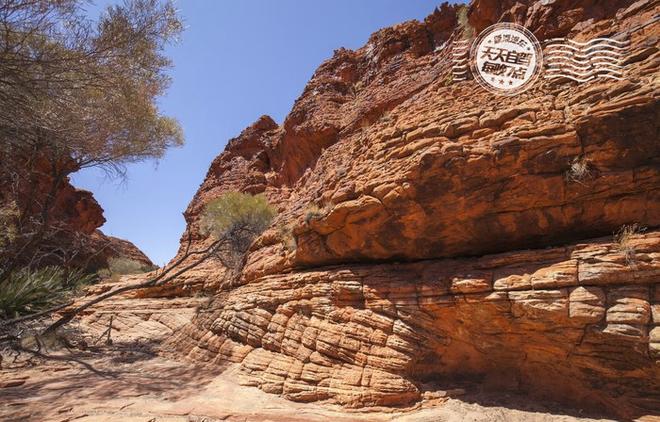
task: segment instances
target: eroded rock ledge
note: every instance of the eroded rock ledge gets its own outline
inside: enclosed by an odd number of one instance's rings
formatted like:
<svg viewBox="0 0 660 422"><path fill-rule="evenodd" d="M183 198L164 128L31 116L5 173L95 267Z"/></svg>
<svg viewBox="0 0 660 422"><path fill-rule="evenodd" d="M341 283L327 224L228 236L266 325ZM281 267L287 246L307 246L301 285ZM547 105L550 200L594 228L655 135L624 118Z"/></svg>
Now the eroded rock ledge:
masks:
<svg viewBox="0 0 660 422"><path fill-rule="evenodd" d="M420 398L423 381L441 382L457 377L481 380L490 384L593 407L601 404L622 414L648 411L660 408L660 309L660 232L652 232L630 241L635 255L627 259L608 239L596 239L588 243L536 251L524 251L467 259L427 261L407 264L344 266L260 278L219 295L215 309L199 316L198 320L168 341L196 360L218 363L241 362L244 382L298 401L329 399L350 406L408 404Z"/></svg>
<svg viewBox="0 0 660 422"><path fill-rule="evenodd" d="M533 30L540 40L566 36L580 41L626 33L631 42L624 81L598 80L586 84L557 80L539 80L533 88L514 98L495 97L471 81L451 82L451 42L467 35L454 6L443 6L422 22L411 21L376 32L365 46L355 51L340 49L318 69L282 125L264 115L242 132L215 161L185 213L188 226L183 239L193 238L193 248L208 243L199 229L200 214L206 203L227 190L265 194L280 214L271 228L253 244L239 278L228 282L223 267L211 261L179 281L180 293L204 289L216 295L213 305L166 343L168 347L214 365L240 361L243 382L298 401L328 400L350 406L411 404L420 399L428 382L446 385L464 379L590 407L606 408L624 417L657 412L660 407L660 231L660 97L658 0L599 2L578 1L472 1L468 18L476 30L498 21L515 21ZM632 240L634 260L611 241L613 231L635 221L651 231ZM570 174L576 159L589 169L580 179Z"/></svg>

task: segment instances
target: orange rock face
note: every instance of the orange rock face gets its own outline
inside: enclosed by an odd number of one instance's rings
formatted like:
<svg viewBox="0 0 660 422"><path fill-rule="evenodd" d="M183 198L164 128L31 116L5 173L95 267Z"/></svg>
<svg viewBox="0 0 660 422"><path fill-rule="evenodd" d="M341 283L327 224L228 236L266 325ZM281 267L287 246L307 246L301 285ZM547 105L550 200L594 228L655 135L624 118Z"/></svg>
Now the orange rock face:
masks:
<svg viewBox="0 0 660 422"><path fill-rule="evenodd" d="M123 258L138 262L144 267L153 267L154 265L147 255L131 242L123 239L107 235L100 230L97 230L89 236L88 240L89 250L98 253L91 261L90 259L89 265L96 268L106 268L111 258Z"/></svg>
<svg viewBox="0 0 660 422"><path fill-rule="evenodd" d="M660 379L658 324L660 257L660 232L655 232L630 241L636 251L635 266L631 267L613 243L597 239L586 244L534 251L511 252L474 258L436 260L402 264L346 265L262 277L218 295L215 308L171 339L170 343L199 361L241 362L245 383L301 401L328 399L350 406L407 404L420 398L423 382L449 383L457 379L473 379L495 388L509 388L582 405L601 405L623 414L657 410Z"/></svg>
<svg viewBox="0 0 660 422"><path fill-rule="evenodd" d="M146 266L153 266L152 262L145 254L129 241L106 235L98 229L106 222L104 211L91 192L77 188L72 185L69 177L64 177L54 193L52 204L48 210L49 223L57 226L58 230L56 236L48 241L57 244L57 247L67 251L75 258L69 264L86 266L89 271L107 267L109 258L122 257L137 261ZM35 184L30 190L26 187L22 196L28 206L34 207L29 212L33 215L39 216L42 211L40 204L47 202L47 198L54 186L53 179L48 176L47 166L51 164L45 160L37 165L44 168L34 171L31 177L36 177ZM62 264L61 260L56 259L45 263L56 265ZM0 192L0 199L2 199L4 192ZM75 165L67 163L70 167ZM71 172L76 170L73 166Z"/></svg>
<svg viewBox="0 0 660 422"><path fill-rule="evenodd" d="M109 259L121 257L136 261L147 267L153 266L152 261L137 247L129 241L111 236L106 235L98 228L104 224L106 220L103 214L104 210L98 203L91 192L79 189L72 186L67 178L58 192L52 210L52 216L53 220L66 225L67 231L62 233L60 241L64 244L70 242L80 249L79 256L76 262L86 265L89 270L95 270L101 268L107 268Z"/></svg>
<svg viewBox="0 0 660 422"><path fill-rule="evenodd" d="M556 399L602 406L625 416L652 413L660 408L660 319L660 232L652 230L660 224L659 68L657 3L645 0L634 2L474 2L470 5L468 21L478 31L498 20L523 23L541 39L566 36L578 40L623 34L632 40L623 81L600 79L587 83L541 79L529 90L515 97L497 96L481 89L474 81L451 82L451 42L471 34L454 7L444 5L422 22L408 22L376 32L359 51L339 50L318 69L281 127L265 115L235 138L213 164L186 213L188 236L199 247L206 242L199 229L199 216L205 204L226 190L265 194L280 212L274 226L253 244L239 281L224 282L222 266L211 262L180 281L189 288L204 287L218 292L215 308L172 338L171 344L199 360L240 362L245 383L301 401L328 399L350 406L407 404L420 399L426 382L447 383L468 378L496 388L509 388ZM629 245L614 244L609 236L622 225L635 222L650 228L647 234L633 237ZM580 162L588 170L577 175L572 164Z"/></svg>

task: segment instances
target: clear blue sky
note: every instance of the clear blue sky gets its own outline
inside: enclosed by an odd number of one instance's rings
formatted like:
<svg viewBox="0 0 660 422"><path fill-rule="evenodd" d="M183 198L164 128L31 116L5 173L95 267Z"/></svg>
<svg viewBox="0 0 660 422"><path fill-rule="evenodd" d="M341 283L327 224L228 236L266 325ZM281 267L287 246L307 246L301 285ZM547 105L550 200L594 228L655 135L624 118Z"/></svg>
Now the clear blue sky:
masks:
<svg viewBox="0 0 660 422"><path fill-rule="evenodd" d="M411 19L424 19L441 1L428 0L343 0L323 1L301 0L251 0L199 1L185 0L177 3L187 27L178 44L170 47L167 53L175 63L170 72L174 83L160 102L164 113L178 119L183 128L186 140L185 147L170 150L160 162L146 162L128 166L128 181L123 184L107 179L98 171L88 170L75 174L73 179L75 186L90 190L104 209L107 221L101 229L107 234L130 240L140 248L157 264L162 265L174 256L185 224L182 214L204 177L213 158L222 152L227 141L263 114L268 114L281 123L317 67L339 47L355 49L365 44L370 34L378 29ZM90 15L111 1L102 1L89 8Z"/></svg>

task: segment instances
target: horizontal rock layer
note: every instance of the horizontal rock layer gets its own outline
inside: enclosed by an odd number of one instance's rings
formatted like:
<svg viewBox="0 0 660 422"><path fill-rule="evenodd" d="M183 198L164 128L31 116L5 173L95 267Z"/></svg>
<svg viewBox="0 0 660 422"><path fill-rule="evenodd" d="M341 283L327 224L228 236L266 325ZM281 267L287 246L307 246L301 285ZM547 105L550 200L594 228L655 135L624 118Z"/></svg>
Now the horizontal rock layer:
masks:
<svg viewBox="0 0 660 422"><path fill-rule="evenodd" d="M422 22L408 22L376 32L358 51L340 49L317 70L281 126L265 115L235 138L215 160L185 214L188 225L181 246L204 247L209 241L200 231L200 216L207 202L227 191L263 193L280 213L271 228L253 243L240 276L232 279L221 265L210 261L180 280L181 290L202 288L218 294L213 305L167 343L193 358L213 363L240 362L245 383L301 401L328 399L348 406L409 404L419 399L427 383L451 384L461 380L477 380L485 386L514 389L561 400L606 407L624 416L648 413L660 408L658 341L660 188L659 95L658 2L651 0L592 3L587 1L505 2L478 0L469 5L467 24L458 7L444 5ZM481 89L473 79L456 83L450 80L452 45L497 21L513 21L527 26L541 40L563 36L582 41L597 37L621 36L632 41L625 63L625 80L598 79L589 83L539 79L531 89L514 97L497 96ZM611 234L630 222L651 228L649 234L636 237L629 246L611 243Z"/></svg>
<svg viewBox="0 0 660 422"><path fill-rule="evenodd" d="M189 225L182 239L182 251L190 238L200 248L207 240L200 231L199 216L207 202L228 190L265 194L281 213L272 232L266 235L250 258L262 272L276 273L295 267L394 259L410 260L482 254L549 245L609 234L624 224L638 222L648 226L660 225L659 79L660 53L657 48L658 24L639 27L655 17L654 1L642 1L616 9L584 12L601 16L599 22L582 21L560 34L578 39L627 33L631 43L624 81L601 78L591 83L541 79L531 90L512 98L493 95L472 82L450 83L451 43L463 33L460 25L443 41L432 35L440 23L454 25L455 9L443 7L422 23L410 22L375 33L366 46L356 51L340 50L319 68L281 127L265 115L228 144L226 151L216 158L185 214ZM564 2L549 2L543 10L533 6L519 22L545 21L536 15L563 14ZM415 49L420 30L433 39L433 48ZM577 177L572 173L573 163L582 163L587 170ZM317 152L309 156L302 152L312 144ZM480 13L478 1L471 6L472 15ZM207 285L206 275L190 281ZM396 49L380 52L384 45L400 45ZM327 130L335 134L329 138L322 138Z"/></svg>
<svg viewBox="0 0 660 422"><path fill-rule="evenodd" d="M620 252L620 245L601 239L578 245L535 251L522 251L469 259L424 261L406 264L340 266L287 274L266 276L220 294L214 305L167 342L196 360L211 362L240 362L245 383L300 401L328 399L350 406L408 404L420 398L424 381L447 382L457 379L475 379L494 387L512 388L555 399L570 400L583 406L603 405L620 413L646 412L660 408L660 304L660 231L631 239L627 249L635 252L631 255Z"/></svg>

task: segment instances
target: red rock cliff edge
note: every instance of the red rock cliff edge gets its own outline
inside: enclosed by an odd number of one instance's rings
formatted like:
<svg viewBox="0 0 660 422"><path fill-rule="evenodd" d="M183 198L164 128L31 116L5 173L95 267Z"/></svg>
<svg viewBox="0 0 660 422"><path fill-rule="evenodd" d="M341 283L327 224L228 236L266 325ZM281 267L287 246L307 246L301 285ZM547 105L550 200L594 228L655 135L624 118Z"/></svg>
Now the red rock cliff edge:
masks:
<svg viewBox="0 0 660 422"><path fill-rule="evenodd" d="M111 258L127 258L138 262L146 267L152 267L153 263L141 250L132 243L126 240L106 235L99 229L105 222L104 211L91 192L75 188L67 176L60 185L55 194L53 205L50 211L50 218L62 228L54 240L64 250L70 249L71 260L69 264L78 265L92 271L108 267L108 263ZM41 191L40 195L45 196L51 187L51 181L44 177L38 187ZM53 260L51 264L60 264L60 260Z"/></svg>
<svg viewBox="0 0 660 422"><path fill-rule="evenodd" d="M426 382L449 383L457 379L468 379L586 406L607 408L624 417L657 412L660 406L660 186L658 12L658 0L600 2L559 0L539 2L478 0L470 3L467 25L454 6L442 5L422 22L412 21L375 32L365 46L355 51L341 49L320 66L281 126L265 115L230 142L214 163L185 213L188 226L184 237L200 247L207 241L199 230L199 216L205 204L225 191L264 193L280 211L274 225L253 244L239 281L225 280L223 267L212 261L179 281L190 290L206 288L218 294L213 308L172 338L169 343L195 359L216 363L239 362L244 382L295 400L329 400L351 406L410 404L420 399ZM492 95L472 81L450 81L452 42L499 21L513 21L528 27L541 40L566 36L578 40L623 34L632 40L623 81L601 79L588 83L540 79L529 91L512 98ZM647 233L632 237L625 246L613 242L611 234L623 225L635 222L648 227ZM566 176L575 159L588 161L589 175L580 181Z"/></svg>

